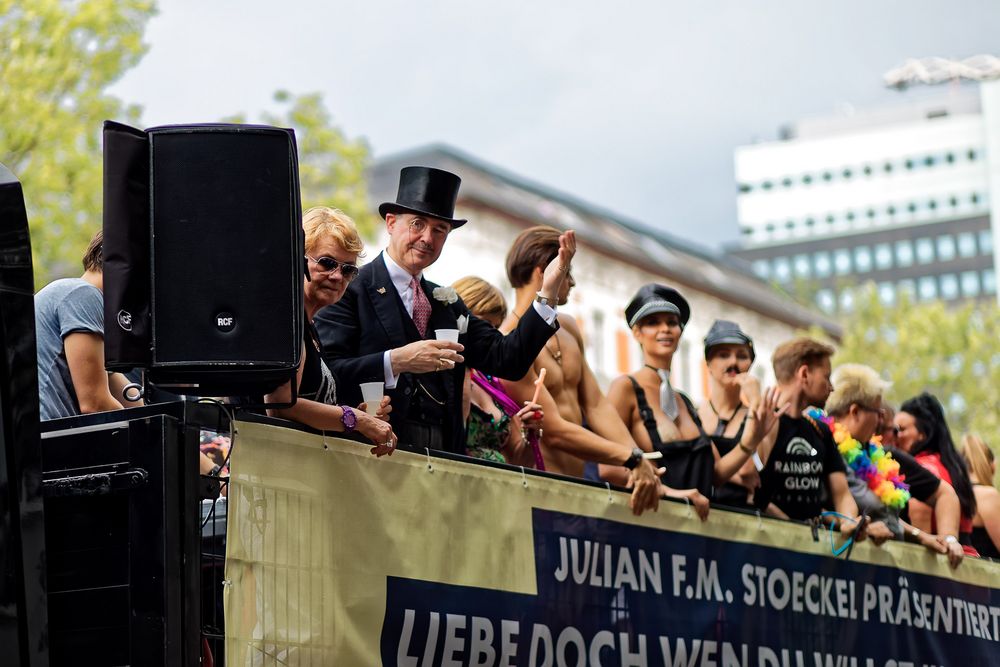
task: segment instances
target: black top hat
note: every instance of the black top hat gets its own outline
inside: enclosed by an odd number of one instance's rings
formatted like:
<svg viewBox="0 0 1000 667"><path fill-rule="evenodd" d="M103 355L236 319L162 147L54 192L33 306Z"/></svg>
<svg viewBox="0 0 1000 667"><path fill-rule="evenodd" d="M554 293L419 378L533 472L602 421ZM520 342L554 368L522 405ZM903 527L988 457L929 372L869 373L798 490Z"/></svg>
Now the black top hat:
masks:
<svg viewBox="0 0 1000 667"><path fill-rule="evenodd" d="M624 311L627 325L631 327L648 315L659 313L673 313L678 315L682 328L687 324L690 314L690 308L687 301L674 289L658 284L651 283L641 286Z"/></svg>
<svg viewBox="0 0 1000 667"><path fill-rule="evenodd" d="M710 348L717 345L726 344L745 345L750 348L751 361L755 358L755 352L752 339L740 329L739 325L733 322L724 320L716 320L712 325L704 340L706 360Z"/></svg>
<svg viewBox="0 0 1000 667"><path fill-rule="evenodd" d="M436 168L417 166L408 166L401 170L396 202L384 202L379 207L379 213L384 218L389 213L410 213L424 215L449 222L455 228L464 225L468 220L453 218L456 201L461 180L457 175Z"/></svg>

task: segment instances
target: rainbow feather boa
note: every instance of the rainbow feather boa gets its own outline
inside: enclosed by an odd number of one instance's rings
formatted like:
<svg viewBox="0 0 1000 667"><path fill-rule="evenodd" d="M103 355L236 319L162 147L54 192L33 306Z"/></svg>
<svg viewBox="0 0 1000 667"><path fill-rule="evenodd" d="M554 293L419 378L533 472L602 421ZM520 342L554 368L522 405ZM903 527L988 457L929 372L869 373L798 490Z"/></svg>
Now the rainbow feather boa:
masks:
<svg viewBox="0 0 1000 667"><path fill-rule="evenodd" d="M910 499L909 487L905 482L905 476L901 475L899 463L883 447L877 435L865 447L847 431L846 427L818 410L813 409L808 412L811 417L827 424L831 430L840 453L858 478L866 482L869 488L887 507L897 510L902 509Z"/></svg>

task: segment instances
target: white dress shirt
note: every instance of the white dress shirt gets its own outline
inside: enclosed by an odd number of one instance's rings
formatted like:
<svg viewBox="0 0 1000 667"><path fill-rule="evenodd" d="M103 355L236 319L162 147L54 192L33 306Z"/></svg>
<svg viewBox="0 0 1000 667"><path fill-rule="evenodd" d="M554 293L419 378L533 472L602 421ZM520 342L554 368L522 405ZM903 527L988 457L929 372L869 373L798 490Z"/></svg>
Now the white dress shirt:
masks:
<svg viewBox="0 0 1000 667"><path fill-rule="evenodd" d="M392 259L387 251L383 251L381 255L383 259L392 283L400 297L408 315L412 318L414 299L414 292L412 284L412 275L400 266ZM391 350L386 350L383 355L383 365L385 380L385 389L396 388L397 378L393 371L391 361ZM554 327L557 315L556 311L553 307L534 301L533 305L535 310L549 326ZM417 277L419 282L423 274Z"/></svg>

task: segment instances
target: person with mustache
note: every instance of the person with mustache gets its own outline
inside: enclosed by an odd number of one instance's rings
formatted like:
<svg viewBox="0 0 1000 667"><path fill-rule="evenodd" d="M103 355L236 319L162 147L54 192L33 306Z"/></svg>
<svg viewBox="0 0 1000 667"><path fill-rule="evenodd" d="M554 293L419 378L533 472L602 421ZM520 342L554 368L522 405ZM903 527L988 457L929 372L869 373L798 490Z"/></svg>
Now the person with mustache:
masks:
<svg viewBox="0 0 1000 667"><path fill-rule="evenodd" d="M465 454L466 440L462 411L466 364L492 376L517 379L523 376L548 339L560 328L555 316L558 297L567 278L576 246L574 231L568 231L558 236L558 250L544 268L537 292L514 330L505 337L488 323L472 315L452 287L441 287L427 280L423 273L438 259L450 234L468 221L453 217L461 180L456 174L430 167L412 166L401 169L397 200L378 206L389 236L388 247L361 270L338 302L316 312L314 323L323 345L325 358L339 381L339 399L352 404L361 402L360 383L382 381L393 406L389 420L402 448L421 451L432 449ZM436 330L459 330L458 342L436 339Z"/></svg>
<svg viewBox="0 0 1000 667"><path fill-rule="evenodd" d="M704 427L721 458L738 448L746 430L751 414L751 405L760 400L760 383L749 372L755 358L755 351L751 337L742 331L737 323L725 320L715 320L704 340L704 352L709 378L709 397L699 406L698 415ZM734 475L715 488L714 503L751 510L749 500L759 484L759 476L753 456L750 456Z"/></svg>

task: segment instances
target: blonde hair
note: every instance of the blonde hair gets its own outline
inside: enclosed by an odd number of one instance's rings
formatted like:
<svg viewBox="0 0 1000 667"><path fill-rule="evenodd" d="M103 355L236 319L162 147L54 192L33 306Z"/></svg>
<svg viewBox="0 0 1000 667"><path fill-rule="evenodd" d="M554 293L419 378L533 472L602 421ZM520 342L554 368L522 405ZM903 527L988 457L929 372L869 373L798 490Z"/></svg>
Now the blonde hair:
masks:
<svg viewBox="0 0 1000 667"><path fill-rule="evenodd" d="M778 346L772 355L772 364L777 382L789 382L801 366L805 365L811 368L821 363L823 359L831 357L834 352L834 348L817 340L805 337L800 337L784 343Z"/></svg>
<svg viewBox="0 0 1000 667"><path fill-rule="evenodd" d="M338 209L322 206L318 206L308 209L304 214L302 224L305 236L305 248L307 253L311 252L321 237L326 236L332 237L345 251L356 254L360 257L364 257L364 245L360 237L355 223L351 218Z"/></svg>
<svg viewBox="0 0 1000 667"><path fill-rule="evenodd" d="M496 317L502 320L507 316L507 303L500 290L483 279L473 276L468 276L455 281L452 285L473 315L482 319L488 319L492 317Z"/></svg>
<svg viewBox="0 0 1000 667"><path fill-rule="evenodd" d="M992 485L994 473L992 466L994 459L994 454L983 440L974 434L965 434L962 438L962 454L968 465L969 471L979 484Z"/></svg>
<svg viewBox="0 0 1000 667"><path fill-rule="evenodd" d="M872 408L877 400L882 396L890 385L887 381L883 380L873 368L865 365L852 363L839 366L833 373L831 379L834 388L826 403L827 412L832 415L839 416L846 415L852 403L863 407Z"/></svg>

